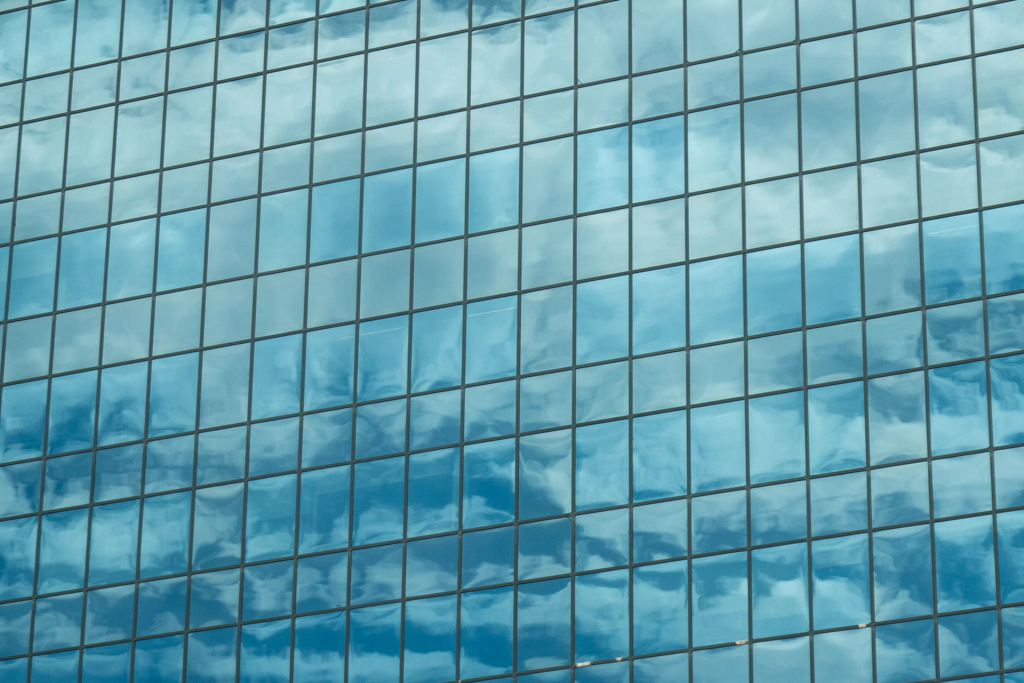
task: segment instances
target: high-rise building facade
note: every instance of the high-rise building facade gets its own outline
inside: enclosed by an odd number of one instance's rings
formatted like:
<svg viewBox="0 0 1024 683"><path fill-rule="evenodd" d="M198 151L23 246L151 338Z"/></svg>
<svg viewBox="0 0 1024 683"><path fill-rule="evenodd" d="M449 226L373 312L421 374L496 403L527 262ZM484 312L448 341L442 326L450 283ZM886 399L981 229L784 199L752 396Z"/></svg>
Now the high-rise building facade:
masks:
<svg viewBox="0 0 1024 683"><path fill-rule="evenodd" d="M1024 680L1024 0L615 0L574 5L568 0L102 0L0 0L0 258L5 307L0 404L0 679L6 683L452 683L878 683Z"/></svg>

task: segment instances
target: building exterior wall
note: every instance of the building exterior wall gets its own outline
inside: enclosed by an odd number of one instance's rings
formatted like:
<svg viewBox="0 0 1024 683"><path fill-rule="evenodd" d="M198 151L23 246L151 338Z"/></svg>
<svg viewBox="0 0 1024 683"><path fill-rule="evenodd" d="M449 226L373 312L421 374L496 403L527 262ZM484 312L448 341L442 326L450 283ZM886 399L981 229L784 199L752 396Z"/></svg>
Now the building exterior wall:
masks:
<svg viewBox="0 0 1024 683"><path fill-rule="evenodd" d="M562 0L401 0L362 6L355 0L109 0L0 1L0 265L5 300L0 402L0 681L31 682L509 683L898 683L961 679L1022 683L1024 672L1024 0L622 0L574 5Z"/></svg>

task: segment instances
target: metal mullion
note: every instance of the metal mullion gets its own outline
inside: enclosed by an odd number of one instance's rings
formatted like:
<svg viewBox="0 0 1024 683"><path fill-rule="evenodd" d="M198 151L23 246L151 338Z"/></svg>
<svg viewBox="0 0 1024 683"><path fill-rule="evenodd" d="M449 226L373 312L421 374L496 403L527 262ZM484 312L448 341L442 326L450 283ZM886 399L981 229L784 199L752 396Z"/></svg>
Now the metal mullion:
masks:
<svg viewBox="0 0 1024 683"><path fill-rule="evenodd" d="M245 581L244 570L247 548L247 532L249 492L249 444L251 433L252 407L252 390L254 378L255 346L255 333L257 317L257 298L259 273L260 243L263 203L262 205L263 192L262 173L263 169L267 103L267 75L269 31L269 0L265 0L263 34L264 45L263 66L261 73L261 119L259 143L259 175L257 179L257 186L259 196L255 230L255 246L253 260L253 286L251 303L250 334L247 342L249 346L249 361L245 423L246 445L240 542L240 553L238 603L239 607L236 624L235 679L236 683L240 680L242 623L244 600Z"/></svg>
<svg viewBox="0 0 1024 683"><path fill-rule="evenodd" d="M420 22L419 3L414 3L416 15L413 97L413 118L412 159L413 169L411 190L412 194L411 205L409 248L409 279L406 310L407 329L406 334L406 385L403 397L405 402L405 421L403 501L403 528L401 540L402 560L399 599L399 665L398 681L404 681L405 664L406 620L406 567L408 551L408 509L411 463L410 447L411 443L411 416L413 321L412 313L415 283L415 222L418 173L417 164L417 148L419 111L420 35Z"/></svg>
<svg viewBox="0 0 1024 683"><path fill-rule="evenodd" d="M19 109L18 139L15 162L14 189L12 200L12 217L10 227L11 240L8 250L8 274L5 290L4 318L6 322L10 301L10 287L14 248L14 225L21 166L20 162L24 127L22 121L25 102L25 75L27 71L29 43L32 14L26 7L25 46L20 80L21 86L21 95ZM34 644L35 611L42 529L43 509L41 504L37 517L35 546L33 556L34 565L32 585L28 640L26 656L27 668L27 677L31 677L32 657L28 656L32 651ZM43 497L45 486L45 460L40 453L40 501ZM5 371L6 352L0 360L0 373ZM2 333L3 341L6 341L8 325L4 323ZM49 394L47 390L47 411L48 413Z"/></svg>
<svg viewBox="0 0 1024 683"><path fill-rule="evenodd" d="M90 472L90 492L86 518L87 522L81 610L83 628L79 635L79 649L84 638L84 628L87 600L87 590L89 586L90 557L91 553L93 512L94 508L92 502L92 484L95 477L95 447L93 445ZM102 367L102 361L105 337L103 333L105 328L106 296L109 268L110 228L106 227L106 240L104 248L104 266L98 352L98 363ZM112 183L113 173L116 157L116 143L117 113L115 109L114 127L111 143L112 152L111 159L111 190L108 196L108 211L107 224L109 222L113 199ZM65 152L64 171L62 175L62 183L67 167L67 139L69 127L70 112L65 131ZM121 38L118 45L119 65L122 51L124 14L122 2L121 21ZM44 435L43 444L44 464L46 461L45 453L48 449L49 431L49 424ZM98 421L98 410L93 415L93 443L95 446ZM46 405L46 411L47 423L50 410L51 392L48 386ZM101 370L97 369L96 397L99 397ZM116 80L116 87L119 92L121 76L119 68ZM54 311L56 308L57 286L54 290ZM42 530L40 523L39 534L37 541L41 540ZM72 61L73 63L74 40L73 36L72 41ZM52 335L51 331L51 363L52 361ZM78 664L81 670L81 653ZM70 80L69 82L69 102L70 100ZM58 268L55 268L55 280L57 273ZM59 265L59 253L56 264ZM54 312L54 322L56 316Z"/></svg>
<svg viewBox="0 0 1024 683"><path fill-rule="evenodd" d="M743 641L737 641L736 645L745 644L747 648L748 676L753 679L754 671L753 648L751 642L753 635L753 569L751 500L750 489L749 386L747 374L748 356L748 305L746 191L750 182L747 178L746 169L746 141L745 118L746 103L744 99L743 58L738 59L739 80L739 116L741 211L741 240L743 328L740 340L743 346L743 373L744 459L744 483L746 534L744 551L746 563L747 634ZM738 0L737 9L738 53L743 55L743 2Z"/></svg>
<svg viewBox="0 0 1024 683"><path fill-rule="evenodd" d="M932 609L931 614L933 633L934 663L935 674L938 675L940 664L939 660L938 605L935 522L932 489L931 456L932 451L930 421L930 373L928 369L928 342L924 339L923 350L925 382L924 394L926 410L925 415L928 471L929 511L928 521L930 549L930 568ZM916 16L912 6L910 23L912 63L913 64L912 77L914 102L915 156L921 276L922 318L926 324L926 274L924 266L924 229L922 189L920 126L920 118L918 88L918 69L916 45Z"/></svg>
<svg viewBox="0 0 1024 683"><path fill-rule="evenodd" d="M136 652L135 644L137 636L138 598L141 575L141 551L143 539L144 509L148 447L144 441L142 451L138 516L138 528L136 544L136 563L134 585L133 614L131 632L131 643L129 659L129 677L134 676ZM155 305L157 283L159 248L159 231L162 220L158 220L154 242L155 249L150 316L149 343L147 365L147 381L144 406L149 406L151 398L152 360L156 310ZM164 134L161 140L161 168L162 170L166 138L166 109L167 105L166 86L168 82L169 59L166 59L164 69ZM168 46L170 43L170 35L173 18L173 8L169 8L168 23ZM144 439L148 434L148 423L144 427ZM162 198L162 172L161 174L160 190ZM158 211L161 207L162 201L158 198Z"/></svg>
<svg viewBox="0 0 1024 683"><path fill-rule="evenodd" d="M515 448L513 482L514 497L513 502L513 583L512 658L512 672L519 672L518 624L519 592L522 579L519 572L520 531L522 524L520 507L521 471L522 406L521 405L523 372L522 363L522 296L523 292L522 263L523 248L522 223L520 215L517 231L516 336L516 381L517 397L515 409ZM522 87L518 101L518 115L517 140L521 157L525 134L525 100ZM522 10L523 16L523 25L525 28L525 5ZM574 32L574 65L575 63L575 30Z"/></svg>
<svg viewBox="0 0 1024 683"><path fill-rule="evenodd" d="M363 232L362 228L364 209L365 143L366 132L368 56L367 49L369 38L369 7L364 10L364 45L361 51L363 72L362 77L362 95L360 125L357 131L360 137L359 192L359 229L357 239L355 318L353 324L353 385L351 430L350 437L351 449L348 459L349 464L348 539L346 558L345 634L342 646L344 650L343 659L344 673L347 681L349 666L348 647L351 641L352 550L355 544L354 533L356 468L355 453L357 419L360 339L362 327L361 310L361 270L363 258Z"/></svg>
<svg viewBox="0 0 1024 683"><path fill-rule="evenodd" d="M863 408L865 417L864 425L865 460L863 470L865 477L866 528L863 532L866 536L868 547L868 624L872 624L870 633L871 663L872 680L877 682L876 661L876 644L874 623L876 608L876 600L874 580L874 532L872 524L873 514L870 465L871 461L868 381L867 362L867 339L866 322L862 322L863 387L864 391ZM851 2L851 20L853 25L852 40L854 80L854 129L856 157L856 174L858 205L858 227L860 254L859 266L861 279L861 317L862 321L867 317L866 306L866 281L864 263L864 237L865 227L862 206L863 202L862 149L860 118L860 84L862 80L859 71L859 43L857 39L857 1Z"/></svg>
<svg viewBox="0 0 1024 683"><path fill-rule="evenodd" d="M461 670L461 638L462 595L461 588L462 540L464 509L465 448L463 442L465 415L466 356L466 335L468 283L468 261L469 221L471 122L473 45L475 33L472 24L473 0L467 0L467 63L466 96L465 114L464 151L462 155L465 178L463 189L464 202L463 207L462 257L462 295L459 304L461 311L460 321L462 326L460 340L460 413L458 459L458 490L456 532L456 566L455 665L455 678L459 681ZM417 120L417 135L419 124Z"/></svg>
<svg viewBox="0 0 1024 683"><path fill-rule="evenodd" d="M809 652L809 682L815 683L815 642L813 636L815 625L813 594L814 561L812 539L812 502L811 479L809 410L808 367L806 348L806 256L804 247L806 238L803 177L807 174L803 161L803 137L802 116L803 88L801 64L801 47L803 40L800 29L800 19L799 2L794 4L795 54L798 91L796 95L797 117L799 227L801 298L801 339L803 386L802 394L804 455L805 537L807 582L806 595L808 610Z"/></svg>
<svg viewBox="0 0 1024 683"><path fill-rule="evenodd" d="M973 7L968 10L970 29L971 60L976 172L977 178L980 268L981 284L984 351L986 375L986 401L988 410L989 462L990 492L992 507L992 528L994 571L994 599L996 608L997 628L997 666L1001 672L1005 667L1003 622L1000 607L1002 600L998 524L997 512L998 508L995 478L995 462L991 364L991 351L989 333L988 289L986 263L984 198L982 184L980 149L980 129L978 105L977 55L975 35L975 15Z"/></svg>
<svg viewBox="0 0 1024 683"><path fill-rule="evenodd" d="M307 364L308 313L311 249L314 169L316 154L314 141L316 121L316 99L318 74L319 8L319 0L317 0L313 20L313 49L311 99L310 153L309 172L310 185L307 190L307 216L305 266L304 270L302 338L303 339L300 362L301 372L299 380L299 422L296 470L295 516L291 590L289 647L288 680L294 680L295 649L296 643L296 623L300 543L304 431L305 425L305 379Z"/></svg>
<svg viewBox="0 0 1024 683"><path fill-rule="evenodd" d="M571 374L570 469L570 508L568 518L570 526L569 590L570 600L569 620L570 634L575 634L576 622L576 588L578 572L576 564L576 519L578 512L576 501L576 477L577 473L576 454L577 412L576 408L577 394L577 373L578 353L576 339L577 332L578 266L578 221L575 214L576 208L575 182L579 85L578 74L578 61L574 44L574 78L572 87L573 103L573 124L572 128L574 180L572 227L572 321L571 366L569 370ZM520 148L520 225L522 218L525 140ZM522 30L521 46L523 57L521 65L521 96L525 91L525 19ZM574 673L576 666L576 656L575 637L571 637L569 644L569 671ZM576 5L574 1L574 38L578 22ZM525 113L525 96L522 107ZM525 139L525 120L523 123Z"/></svg>
<svg viewBox="0 0 1024 683"><path fill-rule="evenodd" d="M212 161L216 130L216 112L219 94L217 76L219 60L221 13L217 12L215 19L215 33L218 37L212 41L214 47L211 114L210 121L210 147L211 169L208 175L206 223L204 233L204 245L203 268L200 303L200 323L198 346L194 352L197 356L197 368L195 414L193 425L192 466L192 481L190 487L190 528L188 554L186 570L186 594L184 617L182 682L187 672L187 662L189 639L189 628L193 565L194 539L196 516L196 503L198 492L198 466L197 451L199 434L198 430L201 405L202 387L202 371L205 358L205 325L209 263L209 236L213 174ZM143 683L138 680L132 683Z"/></svg>
<svg viewBox="0 0 1024 683"><path fill-rule="evenodd" d="M692 507L692 481L693 477L690 446L691 440L691 395L689 378L691 373L690 349L691 341L690 308L690 266L691 262L690 243L690 204L689 167L688 159L689 149L689 96L689 68L683 68L684 177L684 257L686 276L686 314L684 318L684 367L685 371L684 384L684 406L686 442L685 452L686 484L685 496L686 514L686 544L684 561L687 573L686 579L687 641L687 670L688 680L693 680L693 658L692 654L693 640L693 558L691 541L693 534ZM682 9L682 23L681 28L683 53L682 60L685 65L688 46L687 34L688 24L688 3L684 2Z"/></svg>
<svg viewBox="0 0 1024 683"><path fill-rule="evenodd" d="M41 494L45 484L45 467L50 428L49 421L51 398L51 387L52 361L58 289L56 285L59 272L60 252L58 247L54 270L54 288L50 328L49 354L46 375L42 379L47 382L44 418L45 430L43 434L41 461ZM90 493L86 506L86 537L83 576L83 585L81 590L82 602L80 610L81 625L84 625L86 614L86 591L88 583L92 510L92 483L95 473L95 451L90 449L89 489ZM67 146L70 112L65 117L64 146L61 179L62 187L67 167ZM37 548L36 569L39 570L39 550L41 546L42 526L42 509L37 530ZM33 609L29 639L29 652L33 654L34 648L35 613ZM81 651L84 635L84 629L80 627L76 648L79 655L78 674L81 670ZM31 12L27 12L28 16L26 31L26 56L25 67L27 70L27 56L30 43ZM75 19L77 12L77 4L73 10L71 48L71 64L74 56ZM24 113L25 89L23 80L22 95L22 117ZM11 254L13 258L14 231L12 226ZM97 371L97 385L95 395L99 394L99 374ZM67 100L70 101L71 83L69 79ZM31 664L35 656L28 659L29 674L31 674ZM102 317L101 319L100 348L102 352ZM94 439L97 415L93 415ZM67 594L78 593L77 589ZM58 231L58 246L60 243L60 236ZM61 202L63 206L63 186ZM33 593L38 593L38 585ZM37 600L33 597L33 604Z"/></svg>
<svg viewBox="0 0 1024 683"><path fill-rule="evenodd" d="M627 268L629 275L629 296L627 390L628 438L628 463L629 473L627 547L627 578L629 627L628 658L628 681L633 682L633 658L635 654L635 631L634 626L636 618L635 587L634 582L636 557L634 555L634 510L636 503L634 498L633 437L634 420L633 389L634 380L633 315L633 284L634 270L633 247L633 211L627 208L626 212L628 245ZM632 174L633 160L632 149L633 143L633 84L632 69L633 59L632 0L625 0L627 15L627 139L627 203L627 207L631 206L633 201ZM685 238L685 215L684 217L684 240Z"/></svg>

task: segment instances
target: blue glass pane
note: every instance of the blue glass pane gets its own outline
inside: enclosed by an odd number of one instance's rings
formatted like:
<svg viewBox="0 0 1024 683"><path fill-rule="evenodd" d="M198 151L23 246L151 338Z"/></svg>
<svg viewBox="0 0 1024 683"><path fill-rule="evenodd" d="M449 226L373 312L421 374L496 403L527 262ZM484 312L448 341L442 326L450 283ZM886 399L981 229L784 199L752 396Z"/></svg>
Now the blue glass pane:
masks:
<svg viewBox="0 0 1024 683"><path fill-rule="evenodd" d="M131 646L127 643L87 649L82 652L82 674L81 679L83 683L120 683L129 680L131 673Z"/></svg>
<svg viewBox="0 0 1024 683"><path fill-rule="evenodd" d="M870 654L872 646L872 634L870 629L856 629L815 635L814 662L815 676L834 675L858 683L867 683L873 680L872 661Z"/></svg>
<svg viewBox="0 0 1024 683"><path fill-rule="evenodd" d="M810 468L812 474L836 471L865 465L865 452L863 384L858 382L831 386L808 391L808 421Z"/></svg>
<svg viewBox="0 0 1024 683"><path fill-rule="evenodd" d="M929 221L923 224L923 233L926 304L940 303L981 295L981 272L978 224L976 216L958 216L952 218Z"/></svg>
<svg viewBox="0 0 1024 683"><path fill-rule="evenodd" d="M982 673L999 669L999 661L996 611L981 612L940 618L938 623L939 643L939 668L941 676Z"/></svg>
<svg viewBox="0 0 1024 683"><path fill-rule="evenodd" d="M873 539L874 590L876 603L875 610L875 619L890 619L915 616L932 612L931 552L931 542L928 526L913 526L882 532L875 532Z"/></svg>
<svg viewBox="0 0 1024 683"><path fill-rule="evenodd" d="M139 519L139 503L135 500L94 507L92 516L89 567L89 585L95 585L130 580L134 578Z"/></svg>
<svg viewBox="0 0 1024 683"><path fill-rule="evenodd" d="M189 609L189 626L193 628L234 622L238 617L240 572L236 568L198 575L193 578L190 586Z"/></svg>
<svg viewBox="0 0 1024 683"><path fill-rule="evenodd" d="M408 319L404 316L360 324L359 334L360 349L358 365L358 398L363 401L394 395L405 391L407 375Z"/></svg>
<svg viewBox="0 0 1024 683"><path fill-rule="evenodd" d="M522 525L518 528L518 574L521 579L535 578L568 573L570 568L572 545L571 541L572 525L568 519L562 518Z"/></svg>
<svg viewBox="0 0 1024 683"><path fill-rule="evenodd" d="M391 401L360 406L356 414L356 437L355 450L357 459L389 454L405 450L405 431L407 406L405 398Z"/></svg>
<svg viewBox="0 0 1024 683"><path fill-rule="evenodd" d="M366 177L364 181L362 251L367 252L410 244L411 239L412 197L412 174L410 169Z"/></svg>
<svg viewBox="0 0 1024 683"><path fill-rule="evenodd" d="M140 641L136 645L134 672L135 679L149 680L169 683L182 680L183 650L184 640L183 636L177 635L162 638Z"/></svg>
<svg viewBox="0 0 1024 683"><path fill-rule="evenodd" d="M672 682L689 683L689 669L686 653L667 655L634 660L633 665L633 683L668 683Z"/></svg>
<svg viewBox="0 0 1024 683"><path fill-rule="evenodd" d="M748 638L747 575L747 559L745 553L735 553L692 560L692 639L695 646L742 640Z"/></svg>
<svg viewBox="0 0 1024 683"><path fill-rule="evenodd" d="M96 371L55 378L51 384L50 415L50 437L48 441L48 453L57 453L91 447L95 406L94 394L96 379Z"/></svg>
<svg viewBox="0 0 1024 683"><path fill-rule="evenodd" d="M1019 254L1021 237L1017 227L1021 221L1021 206L1017 205L983 212L986 274L986 289L991 294L1024 288L1024 265Z"/></svg>
<svg viewBox="0 0 1024 683"><path fill-rule="evenodd" d="M520 430L529 431L546 428L564 426L571 422L572 402L572 374L568 372L561 372L520 379L519 386L519 410Z"/></svg>
<svg viewBox="0 0 1024 683"><path fill-rule="evenodd" d="M1024 394L1024 355L1005 358L993 359L990 365L990 380L992 387L992 417L994 438L996 445L1002 445L1021 442L1024 438L1020 425L1016 421L1015 416L1019 414L1022 398Z"/></svg>
<svg viewBox="0 0 1024 683"><path fill-rule="evenodd" d="M930 678L935 676L935 650L932 620L923 620L875 627L875 644L877 675L878 683L894 683L900 681Z"/></svg>
<svg viewBox="0 0 1024 683"><path fill-rule="evenodd" d="M87 592L84 642L91 643L126 639L130 637L132 631L131 616L134 608L135 590L133 586L120 586Z"/></svg>
<svg viewBox="0 0 1024 683"><path fill-rule="evenodd" d="M690 266L690 344L698 344L741 336L743 331L742 288L742 261L739 256L696 263Z"/></svg>
<svg viewBox="0 0 1024 683"><path fill-rule="evenodd" d="M751 400L748 405L750 440L750 477L752 482L760 482L805 475L804 397L801 391Z"/></svg>
<svg viewBox="0 0 1024 683"><path fill-rule="evenodd" d="M628 570L618 570L580 576L575 579L576 608L574 618L575 655L577 662L608 659L627 654L629 645L628 590L629 579Z"/></svg>
<svg viewBox="0 0 1024 683"><path fill-rule="evenodd" d="M79 667L79 655L77 651L33 656L32 661L33 669L32 682L48 683L52 681L56 681L73 679L77 676Z"/></svg>
<svg viewBox="0 0 1024 683"><path fill-rule="evenodd" d="M290 619L244 625L241 634L240 667L240 681L283 681L288 679L290 661L291 625Z"/></svg>
<svg viewBox="0 0 1024 683"><path fill-rule="evenodd" d="M743 423L743 402L735 402L690 410L690 431L691 486L694 492L699 492L743 484L745 479L745 449Z"/></svg>
<svg viewBox="0 0 1024 683"><path fill-rule="evenodd" d="M635 568L633 572L633 649L636 654L682 649L686 647L688 641L687 610L687 575L685 562L677 562Z"/></svg>
<svg viewBox="0 0 1024 683"><path fill-rule="evenodd" d="M453 679L455 670L455 649L457 608L455 595L408 602L405 609L405 627L403 668L403 680L418 683Z"/></svg>
<svg viewBox="0 0 1024 683"><path fill-rule="evenodd" d="M754 660L753 665L754 680L769 683L779 683L790 682L809 683L811 675L810 666L810 641L806 638L795 638L788 640L781 640L754 644L753 649Z"/></svg>
<svg viewBox="0 0 1024 683"><path fill-rule="evenodd" d="M572 434L570 430L561 430L521 438L519 452L519 517L525 519L569 512L572 504L570 490L572 459Z"/></svg>
<svg viewBox="0 0 1024 683"><path fill-rule="evenodd" d="M241 483L202 489L196 492L194 504L194 524L192 544L192 569L200 569L220 567L239 562L241 558L241 547L243 500L244 489Z"/></svg>
<svg viewBox="0 0 1024 683"><path fill-rule="evenodd" d="M458 536L446 536L407 543L406 568L406 595L410 597L433 593L455 591L458 581Z"/></svg>
<svg viewBox="0 0 1024 683"><path fill-rule="evenodd" d="M548 581L526 584L518 590L517 623L517 668L526 669L569 664L569 638L570 634L569 607L570 586L568 579L556 579Z"/></svg>
<svg viewBox="0 0 1024 683"><path fill-rule="evenodd" d="M511 521L514 515L515 447L514 440L501 440L465 447L463 469L463 527L467 528Z"/></svg>
<svg viewBox="0 0 1024 683"><path fill-rule="evenodd" d="M424 242L463 234L465 219L464 206L466 165L461 159L418 167L416 171L416 205L415 226L416 242ZM473 168L479 172L480 157L473 157Z"/></svg>
<svg viewBox="0 0 1024 683"><path fill-rule="evenodd" d="M459 449L454 448L409 455L408 509L409 513L408 532L410 536L456 530L458 524L459 470Z"/></svg>
<svg viewBox="0 0 1024 683"><path fill-rule="evenodd" d="M291 612L293 576L293 562L285 561L246 567L243 572L242 617L246 620L284 615Z"/></svg>
<svg viewBox="0 0 1024 683"><path fill-rule="evenodd" d="M198 354L187 354L152 361L150 379L149 430L150 436L156 436L191 430L195 428L196 407L196 396L198 385Z"/></svg>
<svg viewBox="0 0 1024 683"><path fill-rule="evenodd" d="M646 353L685 345L685 322L686 284L684 266L641 273L633 276L633 303L632 314L633 354Z"/></svg>
<svg viewBox="0 0 1024 683"><path fill-rule="evenodd" d="M354 480L353 542L359 544L397 539L401 537L403 529L402 501L404 489L406 458L398 457L356 464Z"/></svg>
<svg viewBox="0 0 1024 683"><path fill-rule="evenodd" d="M39 511L41 476L42 471L39 463L31 462L18 465L12 465L0 468L0 485L8 492L0 506L0 514L4 517Z"/></svg>
<svg viewBox="0 0 1024 683"><path fill-rule="evenodd" d="M633 126L632 151L634 168L632 183L634 201L639 201L681 194L684 190L683 160L685 159L685 147L683 117L678 116Z"/></svg>
<svg viewBox="0 0 1024 683"><path fill-rule="evenodd" d="M512 628L513 594L511 587L506 587L468 593L463 596L461 603L460 636L460 674L467 677L506 673L512 669Z"/></svg>
<svg viewBox="0 0 1024 683"><path fill-rule="evenodd" d="M628 192L628 139L627 128L620 127L580 136L577 143L577 162L579 170L577 180L578 195L577 204L579 211L595 210L626 203Z"/></svg>
<svg viewBox="0 0 1024 683"><path fill-rule="evenodd" d="M202 393L200 399L200 427L213 427L245 420L248 412L249 394L249 358L251 351L248 343L235 346L227 346L203 352Z"/></svg>
<svg viewBox="0 0 1024 683"><path fill-rule="evenodd" d="M800 247L792 246L753 253L747 256L747 325L749 334L756 334L800 326L802 318L801 305Z"/></svg>
<svg viewBox="0 0 1024 683"><path fill-rule="evenodd" d="M28 652L28 643L31 630L30 626L32 605L31 601L6 603L0 610L3 617L3 627L0 631L0 646L5 656L24 654Z"/></svg>
<svg viewBox="0 0 1024 683"><path fill-rule="evenodd" d="M466 359L465 378L467 382L473 382L509 376L516 371L516 337L518 305L514 296L468 305L466 315Z"/></svg>
<svg viewBox="0 0 1024 683"><path fill-rule="evenodd" d="M245 426L207 432L199 435L196 457L196 479L199 485L243 478L245 473L246 433Z"/></svg>
<svg viewBox="0 0 1024 683"><path fill-rule="evenodd" d="M309 466L347 461L351 458L352 446L352 409L344 409L307 415L303 419L302 460L303 466Z"/></svg>
<svg viewBox="0 0 1024 683"><path fill-rule="evenodd" d="M79 642L82 617L83 593L63 595L36 600L36 606L33 635L33 648L40 651L76 646Z"/></svg>
<svg viewBox="0 0 1024 683"><path fill-rule="evenodd" d="M805 257L806 323L811 324L829 322L859 316L861 312L860 255L859 243L856 236L848 236L808 243L805 247Z"/></svg>
<svg viewBox="0 0 1024 683"><path fill-rule="evenodd" d="M142 583L138 590L138 607L136 629L138 636L147 636L184 629L187 580L183 577Z"/></svg>
<svg viewBox="0 0 1024 683"><path fill-rule="evenodd" d="M401 597L402 581L402 544L393 544L351 551L351 604L360 604L397 599Z"/></svg>
<svg viewBox="0 0 1024 683"><path fill-rule="evenodd" d="M686 462L686 414L680 411L633 419L633 500L640 501L685 494L687 489Z"/></svg>
<svg viewBox="0 0 1024 683"><path fill-rule="evenodd" d="M8 299L8 316L19 317L41 313L52 310L57 250L56 237L15 246L11 258L10 292Z"/></svg>
<svg viewBox="0 0 1024 683"><path fill-rule="evenodd" d="M341 680L337 673L344 670L345 652L344 648L346 617L345 612L335 612L299 618L295 622L294 661L294 675L312 683L337 683Z"/></svg>
<svg viewBox="0 0 1024 683"><path fill-rule="evenodd" d="M515 431L516 401L516 382L509 381L467 388L465 392L465 412L464 437L467 441L511 434Z"/></svg>
<svg viewBox="0 0 1024 683"><path fill-rule="evenodd" d="M49 514L42 517L40 527L39 570L37 578L37 591L47 592L80 588L84 585L85 563L86 555L85 550L87 531L87 510L81 509Z"/></svg>
<svg viewBox="0 0 1024 683"><path fill-rule="evenodd" d="M573 319L573 292L571 287L560 287L524 294L521 298L522 307L521 312L522 327L521 342L521 366L523 372L532 372L569 366L572 361Z"/></svg>
<svg viewBox="0 0 1024 683"><path fill-rule="evenodd" d="M474 232L511 225L518 221L519 186L519 154L517 150L511 149L471 157L469 168L469 192L468 203L469 231Z"/></svg>
<svg viewBox="0 0 1024 683"><path fill-rule="evenodd" d="M815 628L830 628L839 626L866 623L870 619L868 563L868 538L864 535L816 541L812 545L813 606Z"/></svg>
<svg viewBox="0 0 1024 683"><path fill-rule="evenodd" d="M194 245L203 243L205 239L206 223L206 212L202 209L166 216L160 221L157 269L157 290L173 289L202 283L204 251L195 249Z"/></svg>
<svg viewBox="0 0 1024 683"><path fill-rule="evenodd" d="M250 433L249 466L249 475L253 476L295 469L297 464L299 421L297 417L252 425Z"/></svg>
<svg viewBox="0 0 1024 683"><path fill-rule="evenodd" d="M626 332L628 328L627 318L629 307L627 278L620 277L581 284L577 286L576 334L577 362L590 362L608 359L626 355L629 341Z"/></svg>
<svg viewBox="0 0 1024 683"><path fill-rule="evenodd" d="M337 608L344 606L347 601L348 555L343 552L315 556L299 559L296 568L296 612L302 612Z"/></svg>
<svg viewBox="0 0 1024 683"><path fill-rule="evenodd" d="M628 421L618 421L579 428L576 433L576 508L581 510L626 503L628 499Z"/></svg>
<svg viewBox="0 0 1024 683"><path fill-rule="evenodd" d="M802 482L790 483L752 489L750 494L751 516L751 539L753 544L758 545L765 543L792 540L807 536L806 503L806 485Z"/></svg>
<svg viewBox="0 0 1024 683"><path fill-rule="evenodd" d="M0 403L0 459L6 462L42 455L44 422L46 413L46 381L4 386Z"/></svg>
<svg viewBox="0 0 1024 683"><path fill-rule="evenodd" d="M457 384L461 378L462 336L462 307L453 307L417 313L413 318L412 357L412 391L420 391L449 386Z"/></svg>
<svg viewBox="0 0 1024 683"><path fill-rule="evenodd" d="M207 631L194 632L189 634L186 676L188 680L206 683L226 683L235 679L236 669L236 649L237 627L232 627Z"/></svg>
<svg viewBox="0 0 1024 683"><path fill-rule="evenodd" d="M254 345L253 358L252 399L251 417L254 419L298 412L300 397L302 341L301 335L292 335L258 342Z"/></svg>
<svg viewBox="0 0 1024 683"><path fill-rule="evenodd" d="M935 525L935 553L938 608L943 612L995 604L995 568L991 519L985 516L965 519L943 522Z"/></svg>
<svg viewBox="0 0 1024 683"><path fill-rule="evenodd" d="M932 445L933 453L937 455L976 448L982 448L988 446L987 411L985 369L983 362L932 369L928 374Z"/></svg>
<svg viewBox="0 0 1024 683"><path fill-rule="evenodd" d="M514 529L510 527L499 528L462 534L462 553L461 584L463 588L470 588L511 582L513 577L514 554Z"/></svg>

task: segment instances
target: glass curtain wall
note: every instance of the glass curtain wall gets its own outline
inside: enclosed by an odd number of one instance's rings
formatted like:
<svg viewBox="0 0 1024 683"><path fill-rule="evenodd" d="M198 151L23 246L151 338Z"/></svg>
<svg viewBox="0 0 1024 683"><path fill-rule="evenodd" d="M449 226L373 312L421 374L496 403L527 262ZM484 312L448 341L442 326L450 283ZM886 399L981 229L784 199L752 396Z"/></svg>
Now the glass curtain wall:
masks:
<svg viewBox="0 0 1024 683"><path fill-rule="evenodd" d="M1024 0L619 0L573 5L570 0L318 0L0 0L0 279L4 308L0 403L0 679L14 683L450 683L742 683L1024 682Z"/></svg>

